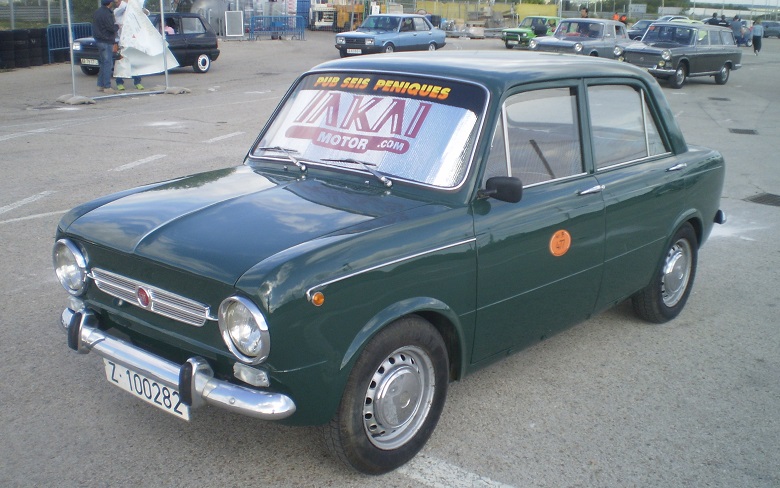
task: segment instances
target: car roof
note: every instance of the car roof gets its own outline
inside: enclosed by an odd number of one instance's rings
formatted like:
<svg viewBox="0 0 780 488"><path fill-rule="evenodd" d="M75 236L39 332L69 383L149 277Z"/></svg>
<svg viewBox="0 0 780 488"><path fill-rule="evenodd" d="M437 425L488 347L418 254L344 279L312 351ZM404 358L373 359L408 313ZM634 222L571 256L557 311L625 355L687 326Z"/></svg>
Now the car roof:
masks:
<svg viewBox="0 0 780 488"><path fill-rule="evenodd" d="M626 76L644 80L648 84L655 84L654 79L646 71L628 63L621 63L613 60L575 55L566 55L554 53L452 50L431 52L406 52L387 55L358 56L329 61L313 67L312 71L352 70L385 73L397 73L418 74L469 81L484 85L492 92L499 95L510 87L518 84L576 78L582 75L607 78L618 76Z"/></svg>
<svg viewBox="0 0 780 488"><path fill-rule="evenodd" d="M701 29L718 30L732 30L728 27L708 24L702 23L687 23L670 21L668 22L655 22L651 25L656 26L663 26L684 27Z"/></svg>
<svg viewBox="0 0 780 488"><path fill-rule="evenodd" d="M373 14L368 17L382 17L401 18L416 17L425 18L425 16L417 14L398 14L393 13L389 14Z"/></svg>

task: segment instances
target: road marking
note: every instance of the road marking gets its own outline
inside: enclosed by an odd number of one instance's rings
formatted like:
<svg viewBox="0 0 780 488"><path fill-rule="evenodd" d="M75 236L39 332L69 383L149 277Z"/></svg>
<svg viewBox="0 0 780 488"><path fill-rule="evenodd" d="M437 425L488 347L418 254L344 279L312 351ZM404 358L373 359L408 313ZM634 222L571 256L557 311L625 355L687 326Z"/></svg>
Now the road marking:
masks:
<svg viewBox="0 0 780 488"><path fill-rule="evenodd" d="M495 481L489 478L472 473L459 467L438 459L428 456L419 454L407 464L396 470L401 474L414 480L426 486L437 488L472 488L476 487L495 488L512 488L512 486Z"/></svg>
<svg viewBox="0 0 780 488"><path fill-rule="evenodd" d="M211 143L216 142L233 137L244 134L244 132L235 132L233 133L213 138L205 141L207 143Z"/></svg>
<svg viewBox="0 0 780 488"><path fill-rule="evenodd" d="M120 166L109 171L122 171L136 167L165 157L167 156L164 154L158 154L139 160Z"/></svg>
<svg viewBox="0 0 780 488"><path fill-rule="evenodd" d="M63 214L69 210L60 210L56 211L39 214L22 217L0 221L0 225L12 223L40 218L47 217L54 215Z"/></svg>
<svg viewBox="0 0 780 488"><path fill-rule="evenodd" d="M0 207L0 214L8 212L22 206L36 201L54 193L54 191L45 191L40 193L26 198L5 206Z"/></svg>

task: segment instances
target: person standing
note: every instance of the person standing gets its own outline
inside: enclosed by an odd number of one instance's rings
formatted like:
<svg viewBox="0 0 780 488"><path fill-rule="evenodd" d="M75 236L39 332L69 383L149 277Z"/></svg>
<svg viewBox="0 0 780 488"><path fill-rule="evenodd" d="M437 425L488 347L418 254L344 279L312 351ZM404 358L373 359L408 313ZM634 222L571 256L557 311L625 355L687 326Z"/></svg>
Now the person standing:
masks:
<svg viewBox="0 0 780 488"><path fill-rule="evenodd" d="M754 21L752 29L752 36L754 53L757 57L762 47L762 41L764 33L764 28L761 23L761 19L759 18Z"/></svg>
<svg viewBox="0 0 780 488"><path fill-rule="evenodd" d="M111 78L113 67L113 51L118 30L118 26L115 23L113 14L110 7L114 0L101 0L101 6L94 12L92 25L93 35L96 41L98 49L99 72L97 82L98 91L111 94L116 92L111 87Z"/></svg>
<svg viewBox="0 0 780 488"><path fill-rule="evenodd" d="M121 35L121 30L124 20L125 13L128 5L126 0L117 0L118 4L113 13L115 21L119 28L119 32ZM132 75L133 83L138 90L143 90L144 88L140 81L142 81L141 76L136 75ZM121 91L125 91L124 80L122 77L117 77L116 82L117 90ZM119 37L117 37L117 42L119 42Z"/></svg>
<svg viewBox="0 0 780 488"><path fill-rule="evenodd" d="M710 25L718 25L719 21L717 17L717 13L713 13L712 16L707 22Z"/></svg>

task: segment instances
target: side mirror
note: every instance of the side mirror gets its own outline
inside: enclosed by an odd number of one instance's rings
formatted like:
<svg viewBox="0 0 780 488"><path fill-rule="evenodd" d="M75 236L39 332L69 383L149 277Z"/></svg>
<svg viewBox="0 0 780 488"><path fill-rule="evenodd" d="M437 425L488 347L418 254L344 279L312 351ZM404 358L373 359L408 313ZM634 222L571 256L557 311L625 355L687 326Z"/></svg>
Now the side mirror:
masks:
<svg viewBox="0 0 780 488"><path fill-rule="evenodd" d="M493 198L510 203L516 203L520 201L522 197L522 183L517 177L502 177L492 177L487 180L485 189L479 191L479 197L484 198Z"/></svg>

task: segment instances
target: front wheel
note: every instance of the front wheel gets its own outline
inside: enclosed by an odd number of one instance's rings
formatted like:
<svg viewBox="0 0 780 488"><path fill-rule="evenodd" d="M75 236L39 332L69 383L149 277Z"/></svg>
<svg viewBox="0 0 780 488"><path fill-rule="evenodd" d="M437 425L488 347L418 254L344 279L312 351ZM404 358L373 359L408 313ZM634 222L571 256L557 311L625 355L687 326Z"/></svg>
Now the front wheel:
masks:
<svg viewBox="0 0 780 488"><path fill-rule="evenodd" d="M723 65L719 71L715 76L715 80L718 85L725 85L729 79L730 71L729 67L727 65Z"/></svg>
<svg viewBox="0 0 780 488"><path fill-rule="evenodd" d="M206 54L200 54L193 64L193 70L197 73L205 73L209 71L211 63L210 57Z"/></svg>
<svg viewBox="0 0 780 488"><path fill-rule="evenodd" d="M674 74L670 79L670 84L672 88L678 89L682 87L685 83L687 79L687 68L685 64L681 63L677 68Z"/></svg>
<svg viewBox="0 0 780 488"><path fill-rule="evenodd" d="M367 345L358 358L348 379L338 411L325 430L325 440L329 449L347 465L363 473L377 475L396 469L414 457L426 443L436 426L446 398L449 364L446 345L437 330L428 322L416 315L395 321L378 333Z"/></svg>
<svg viewBox="0 0 780 488"><path fill-rule="evenodd" d="M394 46L393 44L389 43L388 44L384 46L383 51L385 53L392 53L395 51Z"/></svg>
<svg viewBox="0 0 780 488"><path fill-rule="evenodd" d="M675 234L650 284L632 297L632 302L635 313L640 317L650 322L657 323L663 323L676 317L682 310L686 303L693 285L697 267L698 240L691 224L685 223Z"/></svg>
<svg viewBox="0 0 780 488"><path fill-rule="evenodd" d="M508 43L509 42L505 42L505 47L508 49L513 49L514 47L513 45Z"/></svg>
<svg viewBox="0 0 780 488"><path fill-rule="evenodd" d="M86 66L81 66L81 71L86 75L90 76L94 76L98 74L99 72L99 68L92 67Z"/></svg>

